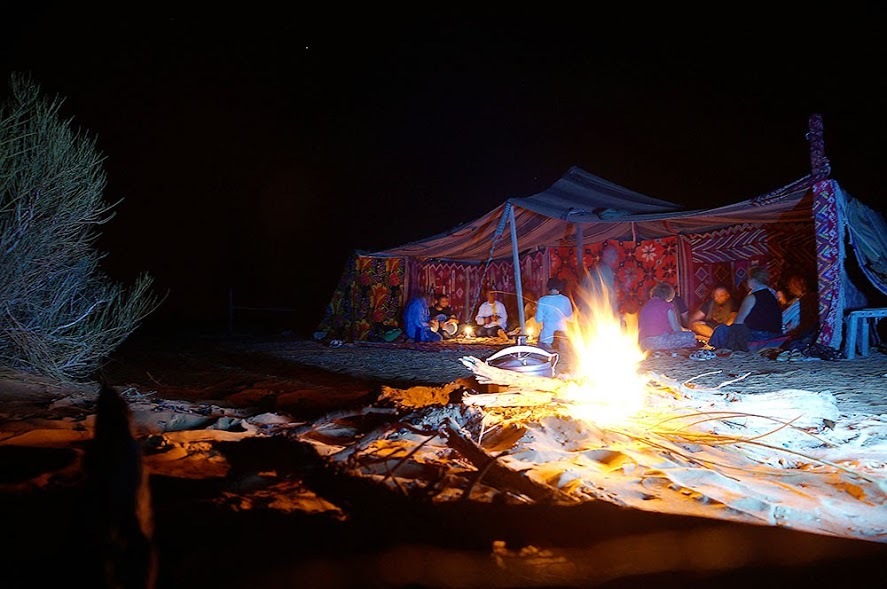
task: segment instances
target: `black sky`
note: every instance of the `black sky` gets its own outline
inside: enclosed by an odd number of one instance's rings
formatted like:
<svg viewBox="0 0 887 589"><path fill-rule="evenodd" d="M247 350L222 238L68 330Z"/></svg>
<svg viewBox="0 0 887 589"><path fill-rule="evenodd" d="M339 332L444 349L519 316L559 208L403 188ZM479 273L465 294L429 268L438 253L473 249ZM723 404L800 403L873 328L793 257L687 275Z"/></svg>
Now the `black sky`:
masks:
<svg viewBox="0 0 887 589"><path fill-rule="evenodd" d="M124 199L100 241L112 275L126 281L142 270L156 277L158 290L170 290L162 318L223 321L227 288L234 287L239 304L304 308L303 319L280 315L281 325L305 332L316 326L351 250L377 250L438 233L487 212L508 197L529 195L547 188L573 164L639 192L693 207L723 205L770 191L808 173L807 121L812 112L822 113L832 174L848 192L879 209L886 178L883 11L842 7L839 12L775 16L752 8L731 15L658 13L586 13L450 9L420 14L339 9L270 13L258 18L239 11L220 15L157 10L118 15L81 9L17 8L5 16L0 73L28 72L47 94L65 98L64 113L99 140L109 178L107 200Z"/></svg>

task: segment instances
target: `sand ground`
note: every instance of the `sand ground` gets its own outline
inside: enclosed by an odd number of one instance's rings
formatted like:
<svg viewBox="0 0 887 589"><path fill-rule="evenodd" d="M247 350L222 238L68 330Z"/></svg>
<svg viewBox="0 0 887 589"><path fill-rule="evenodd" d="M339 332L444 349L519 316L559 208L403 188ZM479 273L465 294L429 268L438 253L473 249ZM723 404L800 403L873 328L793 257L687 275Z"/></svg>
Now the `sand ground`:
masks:
<svg viewBox="0 0 887 589"><path fill-rule="evenodd" d="M543 508L523 510L492 505L455 504L429 510L403 499L394 504L390 495L376 496L374 487L354 487L339 477L325 482L327 491L352 507L354 516L347 522L305 513L245 508L235 497L251 494L257 498L267 491L260 484L268 472L276 472L277 498L286 496L286 486L318 475L317 465L297 447L277 439L219 443L206 455L222 454L231 470L225 478L156 477L153 482L163 587L247 587L266 582L266 586L310 586L300 574L324 573L313 586L449 586L372 583L357 575L332 584L330 571L367 571L369 566L382 567L394 550L448 545L487 561L491 540L512 537L516 543L554 537L578 540L590 530L611 533L599 526L599 506L581 512ZM376 400L383 385L398 388L452 383L473 375L458 359L469 355L482 359L511 344L393 347L347 344L332 347L315 341L283 337L233 337L195 336L184 338L141 337L126 343L109 362L104 373L108 383L132 398L180 400L225 407L282 413L306 421L340 409L360 407ZM876 349L869 357L850 360L777 361L765 354L741 352L700 362L683 353L650 355L638 369L677 381L744 392L768 392L786 388L833 392L842 411L887 414L887 355ZM84 555L77 548L83 531L67 520L78 510L77 497L64 492L20 494L16 490L19 480L39 478L72 458L58 449L0 448L1 515L18 542L7 563L0 562L12 587L52 586L71 579ZM788 583L863 581L883 560L883 549L858 552L859 545L851 543L852 554L832 563L768 567L765 572L734 568L727 574L651 576L647 581L661 587L782 586ZM95 398L97 383L65 384L17 372L0 373L0 422L6 430L70 418L59 400ZM654 526L649 513L620 514L619 525ZM89 403L66 406L82 420ZM782 545L789 546L808 536L786 534ZM565 358L559 369L570 371L570 360ZM633 586L631 579L607 587ZM831 551L837 544L830 542L821 546ZM445 553L432 553L439 564Z"/></svg>
<svg viewBox="0 0 887 589"><path fill-rule="evenodd" d="M473 375L458 359L471 355L483 360L498 350L510 347L513 343L498 343L485 345L429 344L395 348L377 344L359 343L331 347L315 341L283 338L233 338L182 344L182 349L136 346L125 351L110 370L118 385L130 384L163 395L231 395L246 389L261 390L302 391L308 396L312 386L327 393L337 387L346 389L343 395L370 393L382 384L402 388L417 385L442 385ZM738 352L704 361L691 359L689 351L651 353L637 368L643 373L654 373L679 381L693 380L700 387L716 387L727 381L734 381L729 387L740 392L767 392L785 388L815 391L831 391L847 407L876 414L887 413L887 355L876 349L867 357L830 361L814 358L797 361L779 361L773 358L775 351ZM574 368L565 357L556 367L559 374L569 374Z"/></svg>
<svg viewBox="0 0 887 589"><path fill-rule="evenodd" d="M105 366L105 377L114 387L134 389L158 398L197 401L211 399L241 405L261 402L264 406L281 408L281 401L313 414L377 394L381 385L403 388L415 385L443 385L473 375L459 360L469 355L482 359L514 344L497 342L486 345L427 344L396 348L379 344L349 343L334 347L312 340L285 337L225 336L206 336L172 337L142 337L126 343ZM887 413L887 355L877 348L867 357L836 360L807 359L800 361L776 361L771 351L738 352L704 361L690 359L689 351L650 354L638 367L640 372L659 374L678 381L693 380L698 386L713 387L735 380L729 387L742 392L762 392L787 388L831 392L849 406L878 414ZM9 410L22 403L46 401L73 392L96 391L96 383L68 384L9 370L0 374L0 400ZM555 367L561 376L574 370L566 357Z"/></svg>

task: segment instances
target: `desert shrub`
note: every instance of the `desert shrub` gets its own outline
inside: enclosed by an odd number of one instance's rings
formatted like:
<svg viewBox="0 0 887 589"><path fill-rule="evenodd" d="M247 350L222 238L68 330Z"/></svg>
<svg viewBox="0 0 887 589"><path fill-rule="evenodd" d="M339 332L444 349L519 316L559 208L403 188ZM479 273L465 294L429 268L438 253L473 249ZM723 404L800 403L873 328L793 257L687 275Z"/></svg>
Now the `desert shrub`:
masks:
<svg viewBox="0 0 887 589"><path fill-rule="evenodd" d="M95 248L101 226L113 217L113 206L102 199L107 182L96 140L73 128L72 120L60 117L61 99L45 97L31 78L14 73L9 80L10 97L0 108L0 365L26 370L64 380L80 380L93 375L110 353L119 346L160 303L152 291L153 278L143 272L129 289L111 279L99 266L104 255Z"/></svg>

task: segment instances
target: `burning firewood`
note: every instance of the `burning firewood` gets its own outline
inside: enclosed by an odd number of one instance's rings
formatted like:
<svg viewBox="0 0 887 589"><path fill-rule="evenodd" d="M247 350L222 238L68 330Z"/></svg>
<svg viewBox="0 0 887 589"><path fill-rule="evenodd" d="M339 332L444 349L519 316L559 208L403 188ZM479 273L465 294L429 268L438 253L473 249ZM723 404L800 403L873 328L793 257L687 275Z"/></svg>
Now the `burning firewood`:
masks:
<svg viewBox="0 0 887 589"><path fill-rule="evenodd" d="M535 392L528 392L523 391L518 392L483 394L464 394L462 398L462 403L468 405L488 407L518 407L549 406L556 402L556 398L553 393Z"/></svg>

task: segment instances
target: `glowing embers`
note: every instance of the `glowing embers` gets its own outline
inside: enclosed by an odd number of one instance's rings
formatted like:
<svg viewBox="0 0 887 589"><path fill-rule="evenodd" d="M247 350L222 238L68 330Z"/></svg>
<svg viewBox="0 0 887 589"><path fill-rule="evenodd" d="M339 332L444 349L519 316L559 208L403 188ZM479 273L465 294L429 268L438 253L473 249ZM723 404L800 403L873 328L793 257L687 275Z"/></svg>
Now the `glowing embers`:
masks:
<svg viewBox="0 0 887 589"><path fill-rule="evenodd" d="M636 328L625 328L620 318L608 304L606 293L599 299L591 299L577 306L583 313L569 325L569 338L574 357L572 364L573 375L569 382L558 391L558 397L569 402L570 416L604 426L619 423L644 408L647 395L645 378L638 373L639 364L646 357L639 347Z"/></svg>

